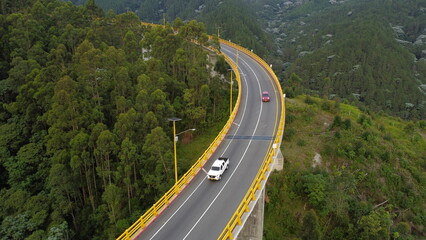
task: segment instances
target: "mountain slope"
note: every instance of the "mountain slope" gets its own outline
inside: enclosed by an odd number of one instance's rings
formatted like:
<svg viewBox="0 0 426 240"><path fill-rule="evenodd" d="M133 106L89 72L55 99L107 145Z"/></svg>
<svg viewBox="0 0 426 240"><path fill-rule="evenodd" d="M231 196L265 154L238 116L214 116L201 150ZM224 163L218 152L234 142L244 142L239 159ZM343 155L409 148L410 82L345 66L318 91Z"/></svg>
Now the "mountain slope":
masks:
<svg viewBox="0 0 426 240"><path fill-rule="evenodd" d="M142 1L130 0L97 0L96 3L106 11L110 9L117 13L122 13L128 11L133 11L139 16L142 21L156 23L173 22L176 18L180 18L185 21L196 20L204 23L209 34L217 34L219 31L222 38L234 41L250 49L254 49L258 53L263 55L274 49L274 45L267 43L270 36L263 31L257 19L254 17L255 13L250 4L246 4L243 0L231 0L227 1L215 0L173 0L160 1L146 0ZM88 0L72 0L76 4L84 4Z"/></svg>
<svg viewBox="0 0 426 240"><path fill-rule="evenodd" d="M353 106L313 97L300 96L293 99L286 98L286 126L282 150L284 157L284 169L280 172L274 172L268 182L265 215L264 239L321 239L379 239L421 239L425 238L426 214L425 208L426 196L426 121L409 122L385 115L367 113Z"/></svg>
<svg viewBox="0 0 426 240"><path fill-rule="evenodd" d="M389 1L375 0L373 1L338 1L334 4L330 1L289 1L285 3L280 3L276 8L271 7L274 1L262 1L271 4L258 11L259 16L267 21L267 30L276 36L276 42L280 48L275 57L274 65L282 79L288 79L293 72L303 79L302 85L311 90L312 94L344 98L360 106L366 106L375 111L380 111L410 119L426 119L426 77L424 51L426 44L424 40L426 16L426 1L422 0L410 1Z"/></svg>

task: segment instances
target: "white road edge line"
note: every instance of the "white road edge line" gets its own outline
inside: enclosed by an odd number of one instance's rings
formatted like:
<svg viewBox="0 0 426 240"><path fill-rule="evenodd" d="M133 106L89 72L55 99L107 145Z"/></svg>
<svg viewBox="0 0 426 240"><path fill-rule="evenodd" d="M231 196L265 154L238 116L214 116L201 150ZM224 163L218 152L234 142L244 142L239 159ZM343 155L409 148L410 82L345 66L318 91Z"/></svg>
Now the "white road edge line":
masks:
<svg viewBox="0 0 426 240"><path fill-rule="evenodd" d="M197 190L205 180L207 178L203 178L203 179L199 184L182 204L164 223L154 234L150 239L151 240L160 232L163 228L174 216L185 204L192 196ZM241 118L240 123L243 121L247 107L247 97L244 104L244 107L243 114ZM232 138L224 150L221 155L223 155L226 151L232 142L233 140L233 138ZM243 78L247 89L248 89L247 81L245 75ZM240 125L236 125L238 126L237 129L233 135L234 137L238 131L238 130L240 127ZM226 184L229 180L225 183L225 187L226 185ZM193 228L189 231L191 232L193 229ZM242 158L241 159L239 162L241 162ZM231 177L233 174L232 172ZM237 167L239 165L238 163Z"/></svg>
<svg viewBox="0 0 426 240"><path fill-rule="evenodd" d="M207 208L193 226L183 239L184 240L185 240L196 226L201 220L216 200L224 189L228 183L231 179L238 167L242 161L242 160L246 154L253 140L251 139L248 144L243 154L235 168L226 182L217 195L212 201ZM244 59L238 59L242 62L251 70L255 77L258 84L259 90L259 94L261 93L261 89L259 79L257 76L255 72L250 66ZM263 114L259 114L258 117L256 125L252 135L254 135L258 127L260 120L260 116ZM263 108L263 104L260 104L260 113L262 113ZM229 49L228 52L230 52ZM245 75L244 78L245 80Z"/></svg>

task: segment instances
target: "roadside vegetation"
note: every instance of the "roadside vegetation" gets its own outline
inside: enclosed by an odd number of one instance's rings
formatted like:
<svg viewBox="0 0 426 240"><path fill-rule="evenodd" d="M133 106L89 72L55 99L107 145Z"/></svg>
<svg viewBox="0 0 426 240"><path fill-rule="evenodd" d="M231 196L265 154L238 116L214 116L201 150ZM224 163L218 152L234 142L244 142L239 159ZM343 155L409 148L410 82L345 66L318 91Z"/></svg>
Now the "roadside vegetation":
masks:
<svg viewBox="0 0 426 240"><path fill-rule="evenodd" d="M193 128L198 130L183 134L179 143L179 175L183 174L208 146L228 116L229 108L229 91L228 66L222 58L191 42L196 39L200 44L217 46L217 42L208 41L204 25L195 21L184 23L178 19L173 24L154 28L141 25L139 18L132 12L117 15L110 12L106 14L90 0L83 6L76 6L69 2L53 0L37 1L6 1L1 3L0 31L0 239L114 239L135 221L174 184L173 139L172 123L166 120L171 117L182 118L176 124L178 132ZM187 147L194 138L196 145L191 155Z"/></svg>
<svg viewBox="0 0 426 240"><path fill-rule="evenodd" d="M284 169L271 175L267 187L267 203L265 209L265 218L264 235L265 239L421 239L425 237L426 215L425 205L426 199L426 121L406 121L393 117L361 110L351 105L304 95L286 99L286 125L284 139L281 147L284 157Z"/></svg>
<svg viewBox="0 0 426 240"><path fill-rule="evenodd" d="M265 54L273 45L250 15L252 11L233 1L207 12L209 5L197 16L210 22L207 27L196 21L176 21L159 28L141 26L139 16L129 11L118 15L111 11L105 12L90 0L79 6L56 0L3 0L0 8L0 239L114 239L144 213L174 182L172 129L168 117L180 117L177 133L193 127L198 130L180 135L178 146L179 176L185 172L213 140L227 119L229 102L228 67L222 58L211 55L200 46L192 43L194 39L205 45L218 43L208 41L206 28L212 34L219 28L225 38L235 39L244 46ZM397 1L374 1L376 12L364 8L347 15L352 8L341 7L334 10L342 21L331 18L322 10L307 19L309 11L328 6L328 1L311 1L290 15L298 23L306 20L305 30L317 33L307 41L296 27L288 32L290 40L300 33L297 44L290 43L275 68L283 71L284 91L288 97L285 135L282 148L285 159L283 172L273 172L268 183L264 239L425 239L426 211L426 127L423 95L416 92L426 75L426 68L422 48L411 45L404 47L394 43L395 34L377 15L383 7ZM391 19L392 24L403 25L406 32L398 37L405 41L417 41L425 26L424 10L416 11L423 1L413 0L415 10L402 1L385 12L387 17L401 10L410 17L403 20ZM146 9L159 23L164 16L158 13L164 6L151 6L145 1ZM175 9L191 15L192 10ZM302 56L298 54L304 50L313 52ZM413 120L407 122L389 114ZM308 93L325 98L302 95ZM418 61L412 63L412 53ZM105 1L112 5L119 1ZM149 11L148 5L157 12Z"/></svg>

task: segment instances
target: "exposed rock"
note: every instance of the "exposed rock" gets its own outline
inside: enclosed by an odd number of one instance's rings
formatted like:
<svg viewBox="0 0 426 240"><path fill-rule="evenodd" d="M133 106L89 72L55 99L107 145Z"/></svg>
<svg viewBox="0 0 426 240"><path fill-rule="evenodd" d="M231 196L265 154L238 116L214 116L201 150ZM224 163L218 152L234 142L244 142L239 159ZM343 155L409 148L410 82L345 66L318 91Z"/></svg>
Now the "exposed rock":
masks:
<svg viewBox="0 0 426 240"><path fill-rule="evenodd" d="M336 55L331 55L327 57L327 60L328 62L332 60Z"/></svg>
<svg viewBox="0 0 426 240"><path fill-rule="evenodd" d="M346 2L345 0L339 0L341 1L335 0L329 0L330 4L333 4L331 5L336 4L340 4Z"/></svg>
<svg viewBox="0 0 426 240"><path fill-rule="evenodd" d="M405 33L403 29L403 26L395 26L391 28L395 31L394 32L399 36L401 36L405 35Z"/></svg>
<svg viewBox="0 0 426 240"><path fill-rule="evenodd" d="M314 167L314 168L320 165L321 165L322 161L322 158L320 154L316 152L315 151L315 155L313 159L312 167Z"/></svg>
<svg viewBox="0 0 426 240"><path fill-rule="evenodd" d="M300 57L304 57L305 56L314 53L311 51L303 51L299 53L298 56Z"/></svg>
<svg viewBox="0 0 426 240"><path fill-rule="evenodd" d="M413 43L416 45L420 45L424 44L424 40L426 39L426 35L422 34L423 35L418 36L415 42Z"/></svg>
<svg viewBox="0 0 426 240"><path fill-rule="evenodd" d="M426 35L422 34L423 35L418 36L416 40L421 40L426 39Z"/></svg>
<svg viewBox="0 0 426 240"><path fill-rule="evenodd" d="M354 12L350 11L347 13L347 16L351 16L353 13Z"/></svg>
<svg viewBox="0 0 426 240"><path fill-rule="evenodd" d="M411 43L411 42L399 39L396 39L397 42L401 44L408 45L412 44Z"/></svg>
<svg viewBox="0 0 426 240"><path fill-rule="evenodd" d="M199 6L198 9L195 10L196 13L201 13L202 11L206 6L203 4Z"/></svg>
<svg viewBox="0 0 426 240"><path fill-rule="evenodd" d="M283 7L287 9L292 7L294 5L293 2L289 1L283 3Z"/></svg>
<svg viewBox="0 0 426 240"><path fill-rule="evenodd" d="M423 45L423 41L420 39L417 40L413 43L416 45Z"/></svg>
<svg viewBox="0 0 426 240"><path fill-rule="evenodd" d="M405 107L408 108L413 108L414 106L414 104L410 103L405 103Z"/></svg>
<svg viewBox="0 0 426 240"><path fill-rule="evenodd" d="M357 99L358 100L360 100L361 96L360 94L356 93L352 93L353 97Z"/></svg>
<svg viewBox="0 0 426 240"><path fill-rule="evenodd" d="M356 71L362 66L358 64L356 65L354 65L351 70L352 71Z"/></svg>

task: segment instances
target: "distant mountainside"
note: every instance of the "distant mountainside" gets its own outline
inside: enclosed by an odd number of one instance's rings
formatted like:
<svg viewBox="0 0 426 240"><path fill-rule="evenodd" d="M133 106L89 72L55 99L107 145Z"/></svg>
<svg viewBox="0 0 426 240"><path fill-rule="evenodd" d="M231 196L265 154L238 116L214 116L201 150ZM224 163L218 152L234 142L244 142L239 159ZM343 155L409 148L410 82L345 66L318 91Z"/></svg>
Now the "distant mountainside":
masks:
<svg viewBox="0 0 426 240"><path fill-rule="evenodd" d="M216 0L167 0L163 1L151 0L96 0L96 4L103 8L105 12L112 10L116 13L121 13L129 11L133 11L139 16L142 21L155 23L172 22L177 18L187 21L194 19L204 23L209 34L215 34L219 31L221 37L234 41L250 49L254 49L258 54L265 55L274 49L274 44L269 44L271 36L261 29L261 25L255 17L255 11L251 8L252 4L248 4L242 0L230 0L226 1ZM79 5L86 3L88 0L72 0L73 3Z"/></svg>
<svg viewBox="0 0 426 240"><path fill-rule="evenodd" d="M383 111L387 113L409 119L426 119L426 0L400 1L376 0L371 1L361 0L334 1L328 0L306 1L296 0L286 1L265 0L267 1L256 1L258 17L264 21L266 31L275 36L275 43L279 48L272 59L275 69L282 79L288 79L293 72L302 79L301 85L311 90L309 93L333 98L343 98L359 106L366 106L375 111ZM284 86L292 86L293 83L284 81Z"/></svg>
<svg viewBox="0 0 426 240"><path fill-rule="evenodd" d="M218 0L160 1L146 0L142 1L130 0L97 0L96 4L100 5L104 10L112 9L116 12L135 11L142 20L156 23L171 22L177 17L187 20L196 19L204 23L209 34L215 34L219 31L222 37L238 43L254 51L272 64L275 71L282 81L287 93L291 96L296 85L303 87L305 93L339 99L376 111L380 111L407 119L426 119L426 0L399 1L383 0L291 0L287 1L271 0L238 0L222 1ZM293 73L299 76L300 82L287 81ZM73 0L78 5L87 0Z"/></svg>

